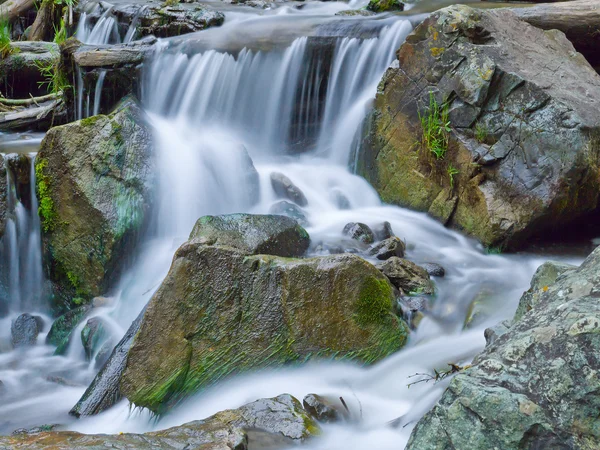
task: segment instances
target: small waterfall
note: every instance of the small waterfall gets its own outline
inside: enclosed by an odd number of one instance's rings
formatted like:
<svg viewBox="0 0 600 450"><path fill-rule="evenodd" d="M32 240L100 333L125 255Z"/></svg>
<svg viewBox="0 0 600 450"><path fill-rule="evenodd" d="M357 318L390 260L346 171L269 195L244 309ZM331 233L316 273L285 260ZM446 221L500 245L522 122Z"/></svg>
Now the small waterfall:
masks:
<svg viewBox="0 0 600 450"><path fill-rule="evenodd" d="M144 11L145 6L140 8L130 24L124 38L120 36L118 19L113 13L113 6L109 5L94 24L94 17L106 4L96 5L91 13L82 12L75 36L78 40L85 44L96 45L118 44L131 42L135 36L140 14ZM88 90L81 69L77 66L76 71L77 78L76 83L76 120L99 114L101 108L102 90L108 69L98 69L97 78L93 91ZM93 93L93 103L90 102L92 91Z"/></svg>
<svg viewBox="0 0 600 450"><path fill-rule="evenodd" d="M9 154L4 157L7 164L7 193L9 217L2 243L2 266L6 268L4 281L7 285L7 300L9 312L20 312L45 311L47 307L44 296L44 279L42 267L41 234L38 212L38 203L35 191L35 153L31 153L26 156L21 154ZM26 176L25 182L18 177Z"/></svg>

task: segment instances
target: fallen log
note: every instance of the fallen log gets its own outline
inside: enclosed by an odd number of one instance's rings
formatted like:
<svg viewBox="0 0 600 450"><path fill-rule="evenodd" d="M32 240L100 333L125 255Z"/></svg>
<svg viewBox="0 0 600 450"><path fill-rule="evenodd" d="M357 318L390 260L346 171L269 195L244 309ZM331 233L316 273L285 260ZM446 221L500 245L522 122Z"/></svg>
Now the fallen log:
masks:
<svg viewBox="0 0 600 450"><path fill-rule="evenodd" d="M0 17L10 22L14 21L19 16L24 14L31 9L34 8L35 0L8 0L0 5Z"/></svg>
<svg viewBox="0 0 600 450"><path fill-rule="evenodd" d="M26 99L9 99L0 97L0 104L8 106L29 106L33 104L39 105L39 104L50 100L54 100L58 99L62 97L62 91L58 93L54 93L42 96L37 97L33 97Z"/></svg>
<svg viewBox="0 0 600 450"><path fill-rule="evenodd" d="M0 112L0 130L11 130L37 128L45 128L48 123L53 121L54 115L62 113L63 105L62 99L58 98L44 102L38 105L24 108L15 109L11 111L4 112Z"/></svg>
<svg viewBox="0 0 600 450"><path fill-rule="evenodd" d="M142 63L147 55L152 51L156 38L148 38L128 44L112 45L101 45L97 46L91 45L82 45L73 52L73 58L76 64L83 68L118 68L126 66L134 66Z"/></svg>
<svg viewBox="0 0 600 450"><path fill-rule="evenodd" d="M600 65L600 0L577 0L560 3L549 3L526 7L510 8L518 17L534 26L545 30L556 29L562 31L573 44L576 49L585 56L588 61L594 66Z"/></svg>

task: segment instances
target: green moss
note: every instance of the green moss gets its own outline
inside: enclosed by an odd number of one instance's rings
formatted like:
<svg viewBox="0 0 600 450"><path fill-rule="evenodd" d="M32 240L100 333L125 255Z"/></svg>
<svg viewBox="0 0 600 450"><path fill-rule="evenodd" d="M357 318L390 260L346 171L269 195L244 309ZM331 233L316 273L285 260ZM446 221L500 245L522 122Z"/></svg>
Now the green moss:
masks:
<svg viewBox="0 0 600 450"><path fill-rule="evenodd" d="M102 115L97 115L88 118L82 119L80 122L81 125L87 127L95 125L98 121L103 119L106 117Z"/></svg>
<svg viewBox="0 0 600 450"><path fill-rule="evenodd" d="M378 324L383 322L389 314L392 309L392 300L393 296L392 289L387 280L369 277L364 282L359 295L359 298L356 304L355 319L358 324L362 326L373 324Z"/></svg>
<svg viewBox="0 0 600 450"><path fill-rule="evenodd" d="M403 3L398 0L371 0L367 6L367 10L375 12L382 12L395 10L402 11L404 7Z"/></svg>
<svg viewBox="0 0 600 450"><path fill-rule="evenodd" d="M47 160L40 159L36 161L35 169L37 189L38 193L39 201L38 213L40 217L43 230L47 233L52 231L56 227L57 215L55 208L54 202L51 196L51 179L45 172L48 163Z"/></svg>

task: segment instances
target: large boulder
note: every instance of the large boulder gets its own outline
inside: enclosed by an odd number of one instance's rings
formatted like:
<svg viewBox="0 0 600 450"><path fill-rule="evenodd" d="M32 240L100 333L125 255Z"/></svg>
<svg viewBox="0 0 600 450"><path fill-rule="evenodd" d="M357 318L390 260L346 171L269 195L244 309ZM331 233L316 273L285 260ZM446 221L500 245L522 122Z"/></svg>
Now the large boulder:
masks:
<svg viewBox="0 0 600 450"><path fill-rule="evenodd" d="M151 130L141 109L132 98L128 98L109 116L100 115L49 130L43 141L36 162L37 186L42 224L44 249L49 266L49 278L58 285L66 300L55 302L56 309L63 310L71 306L69 299L76 297L87 300L104 292L128 248L134 244L149 215L153 170Z"/></svg>
<svg viewBox="0 0 600 450"><path fill-rule="evenodd" d="M379 86L367 144L361 158L361 171L376 188L384 201L424 211L478 238L487 246L520 246L533 234L578 220L597 207L599 189L600 119L596 106L600 101L600 77L559 30L543 31L521 21L510 10L479 10L459 5L436 11L410 34L398 52L398 60L388 69Z"/></svg>
<svg viewBox="0 0 600 450"><path fill-rule="evenodd" d="M512 324L506 323L494 330L494 337L483 352L474 359L472 367L455 376L438 404L416 425L407 448L411 450L462 448L485 449L585 449L600 448L600 424L598 420L600 383L597 371L600 366L600 303L597 296L600 291L600 249L596 249L578 269L543 267L532 282L532 288L522 297L522 310ZM552 284L546 286L541 278L557 280ZM535 294L536 301L531 302L531 294Z"/></svg>
<svg viewBox="0 0 600 450"><path fill-rule="evenodd" d="M304 361L310 358L344 358L366 363L378 361L402 347L406 341L408 329L393 313L394 297L390 283L373 265L354 255L339 255L305 259L292 259L269 255L252 255L231 246L209 245L194 237L177 250L169 273L149 303L140 327L130 348L120 386L122 394L135 404L160 413L185 396L237 372Z"/></svg>
<svg viewBox="0 0 600 450"><path fill-rule="evenodd" d="M288 446L300 443L310 437L320 433L319 425L305 412L298 400L287 393L274 398L258 400L236 409L222 411L206 419L191 422L164 430L142 434L121 433L117 435L104 435L82 434L68 431L46 432L0 437L0 449L26 449L31 450L51 448L57 450L112 448L110 449L169 450L191 449L206 450L248 450L252 448L262 448L259 443L253 441L253 430L260 430L271 436L281 438Z"/></svg>

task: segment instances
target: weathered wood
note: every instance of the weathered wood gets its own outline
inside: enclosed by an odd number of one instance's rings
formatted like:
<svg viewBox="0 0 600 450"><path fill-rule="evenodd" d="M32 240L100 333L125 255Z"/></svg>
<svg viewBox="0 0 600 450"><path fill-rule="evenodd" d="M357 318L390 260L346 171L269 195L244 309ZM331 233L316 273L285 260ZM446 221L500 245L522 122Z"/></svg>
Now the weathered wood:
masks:
<svg viewBox="0 0 600 450"><path fill-rule="evenodd" d="M31 28L29 38L30 41L52 41L54 31L54 27L58 9L53 0L43 0L43 1L37 13L36 18Z"/></svg>
<svg viewBox="0 0 600 450"><path fill-rule="evenodd" d="M33 104L38 105L49 100L53 100L58 99L62 97L62 91L58 93L54 93L42 96L37 97L33 97L26 99L9 99L0 97L0 104L11 106L29 106Z"/></svg>
<svg viewBox="0 0 600 450"><path fill-rule="evenodd" d="M576 49L585 56L592 65L600 65L600 0L577 0L560 3L550 3L527 7L511 8L518 17L536 27L547 30L554 29L562 31L573 44Z"/></svg>
<svg viewBox="0 0 600 450"><path fill-rule="evenodd" d="M17 17L24 14L28 11L33 8L35 4L35 0L8 0L0 5L0 17L2 17L10 22L14 21Z"/></svg>
<svg viewBox="0 0 600 450"><path fill-rule="evenodd" d="M106 46L100 46L84 45L78 48L73 54L74 61L81 67L86 68L117 68L132 65L137 65L143 62L144 58L152 51L152 45L156 42L156 38L149 38L129 44Z"/></svg>
<svg viewBox="0 0 600 450"><path fill-rule="evenodd" d="M39 128L42 124L51 120L53 115L59 113L63 107L63 101L59 98L42 103L32 107L16 109L12 111L4 112L0 112L0 130L8 130L32 128Z"/></svg>

